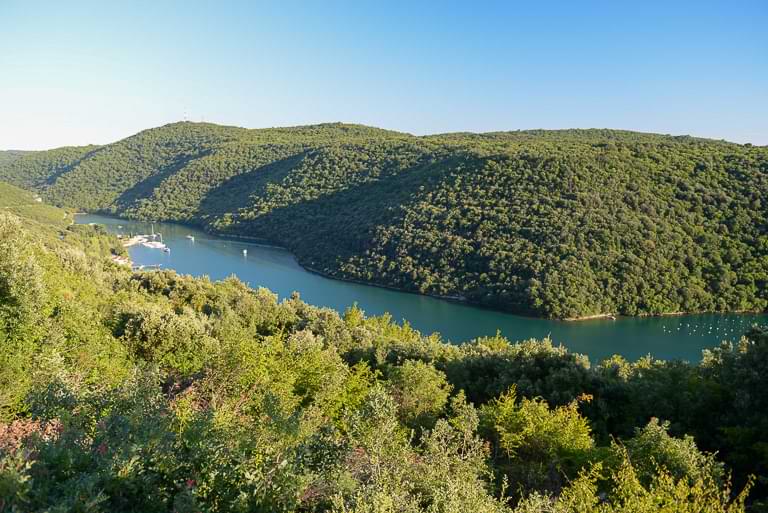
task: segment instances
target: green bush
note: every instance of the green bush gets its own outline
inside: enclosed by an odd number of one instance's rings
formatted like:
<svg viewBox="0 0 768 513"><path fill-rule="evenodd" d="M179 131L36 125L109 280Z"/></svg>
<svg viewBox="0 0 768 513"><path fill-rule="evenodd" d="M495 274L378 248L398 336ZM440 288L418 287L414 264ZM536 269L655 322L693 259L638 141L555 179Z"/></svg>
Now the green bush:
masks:
<svg viewBox="0 0 768 513"><path fill-rule="evenodd" d="M405 425L414 429L422 428L431 429L442 414L447 403L452 387L447 381L444 374L433 367L420 361L406 360L402 365L390 367L387 373L388 389L398 405L399 418Z"/></svg>
<svg viewBox="0 0 768 513"><path fill-rule="evenodd" d="M512 481L526 488L559 490L568 478L572 478L596 456L588 420L578 412L578 405L575 401L565 406L551 408L544 400L523 398L519 401L514 387L482 408L483 431L496 444L496 458L499 462L499 467L509 475Z"/></svg>

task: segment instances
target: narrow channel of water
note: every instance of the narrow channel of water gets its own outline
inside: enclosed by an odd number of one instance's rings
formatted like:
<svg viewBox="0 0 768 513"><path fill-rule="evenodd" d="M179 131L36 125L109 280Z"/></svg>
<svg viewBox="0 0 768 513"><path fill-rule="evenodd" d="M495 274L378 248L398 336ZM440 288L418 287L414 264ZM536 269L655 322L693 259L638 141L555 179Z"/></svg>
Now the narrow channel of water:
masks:
<svg viewBox="0 0 768 513"><path fill-rule="evenodd" d="M304 270L288 251L218 237L180 225L165 223L152 224L93 215L77 215L77 222L103 224L113 233L149 233L152 228L161 234L171 253L138 245L128 249L135 264L160 266L196 276L208 275L212 279L218 280L234 274L252 287L267 287L284 299L296 290L306 302L314 305L331 307L341 312L355 302L369 315L379 315L388 312L398 321L405 319L414 327L424 333L439 332L444 339L459 343L478 336L495 334L497 330L511 340L550 337L556 343L565 345L569 350L585 354L594 362L613 354L620 354L631 360L650 354L659 358L699 361L702 348L713 347L723 340L737 341L742 333L754 323L768 324L768 314L711 314L645 318L620 318L616 320L594 320L578 322L564 322L522 317L433 298L325 278Z"/></svg>

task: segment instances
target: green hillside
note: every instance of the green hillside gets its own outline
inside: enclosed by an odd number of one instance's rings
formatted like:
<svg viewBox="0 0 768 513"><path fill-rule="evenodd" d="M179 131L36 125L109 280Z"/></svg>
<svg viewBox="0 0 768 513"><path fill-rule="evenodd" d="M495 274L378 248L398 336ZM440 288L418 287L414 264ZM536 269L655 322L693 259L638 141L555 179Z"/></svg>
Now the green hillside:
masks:
<svg viewBox="0 0 768 513"><path fill-rule="evenodd" d="M634 315L673 312L764 310L768 307L768 148L701 139L607 130L540 130L479 134L461 133L421 137L356 125L336 124L255 130L185 122L152 129L104 147L73 148L36 152L0 165L0 179L35 190L57 205L136 218L187 222L218 232L255 237L288 247L304 266L335 277L387 285L414 292L453 297L488 306L532 315L565 318L610 313Z"/></svg>
<svg viewBox="0 0 768 513"><path fill-rule="evenodd" d="M498 335L455 346L392 322L390 316L369 317L353 306L344 314L308 305L295 296L281 302L267 289L252 290L233 277L216 283L167 271L135 272L111 262L110 256L123 251L116 238L97 226L52 224L15 207L57 210L38 203L26 205L30 194L2 185L0 201L0 512L176 513L209 512L382 513L496 513L745 512L745 501L757 512L768 490L767 430L768 332L756 326L738 342L707 351L700 365L644 359L632 363L617 357L595 364L546 340L513 344Z"/></svg>
<svg viewBox="0 0 768 513"><path fill-rule="evenodd" d="M5 151L0 151L0 165L4 165L8 164L26 154L31 152L12 150L7 150Z"/></svg>
<svg viewBox="0 0 768 513"><path fill-rule="evenodd" d="M0 181L0 208L4 211L24 218L28 220L56 225L65 226L72 223L72 215L66 211L41 202L39 196L28 191Z"/></svg>

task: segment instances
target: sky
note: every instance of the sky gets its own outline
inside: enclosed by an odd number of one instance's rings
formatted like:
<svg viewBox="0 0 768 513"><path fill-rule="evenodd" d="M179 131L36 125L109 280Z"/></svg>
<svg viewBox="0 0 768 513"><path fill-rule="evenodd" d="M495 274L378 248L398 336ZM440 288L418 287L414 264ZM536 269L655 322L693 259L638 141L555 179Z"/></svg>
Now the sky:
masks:
<svg viewBox="0 0 768 513"><path fill-rule="evenodd" d="M43 149L67 145L101 144L118 140L141 130L185 119L257 128L343 121L420 134L466 131L476 132L541 128L611 128L699 136L768 146L768 0L630 2L618 1L396 1L184 1L163 0L119 2L0 0L0 149Z"/></svg>

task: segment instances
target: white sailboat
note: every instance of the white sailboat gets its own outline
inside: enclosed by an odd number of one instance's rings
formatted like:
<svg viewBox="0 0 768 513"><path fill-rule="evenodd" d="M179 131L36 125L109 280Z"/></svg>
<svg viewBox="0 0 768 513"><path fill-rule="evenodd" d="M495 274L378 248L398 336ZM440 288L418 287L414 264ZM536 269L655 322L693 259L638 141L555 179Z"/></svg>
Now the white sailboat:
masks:
<svg viewBox="0 0 768 513"><path fill-rule="evenodd" d="M142 243L143 246L154 249L160 249L166 252L170 252L170 249L163 243L162 234L160 233L155 233L154 228L154 223L151 226L151 233L148 237L153 240L148 240Z"/></svg>
<svg viewBox="0 0 768 513"><path fill-rule="evenodd" d="M166 247L167 246L163 243L158 241L148 241L141 244L146 247L148 247L154 249L165 249Z"/></svg>

